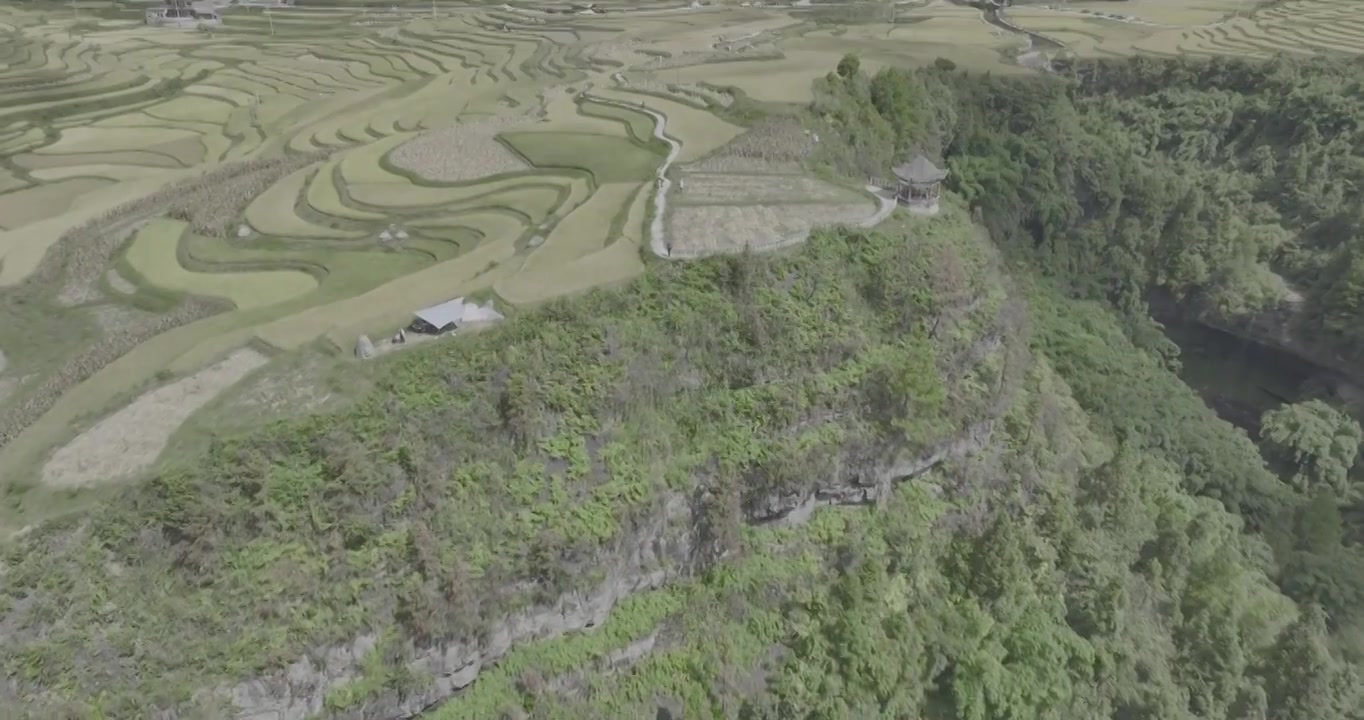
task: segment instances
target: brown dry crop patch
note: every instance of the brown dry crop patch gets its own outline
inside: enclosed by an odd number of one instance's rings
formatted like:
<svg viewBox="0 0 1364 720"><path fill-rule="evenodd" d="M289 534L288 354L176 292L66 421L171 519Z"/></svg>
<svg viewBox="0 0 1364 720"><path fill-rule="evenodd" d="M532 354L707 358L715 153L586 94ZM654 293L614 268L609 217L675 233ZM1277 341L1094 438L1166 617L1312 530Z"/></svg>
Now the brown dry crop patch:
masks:
<svg viewBox="0 0 1364 720"><path fill-rule="evenodd" d="M280 177L321 159L320 153L265 160L256 160L230 164L199 176L169 185L156 192L118 207L65 233L45 255L30 279L31 287L48 287L63 281L57 302L71 306L90 298L90 289L106 271L109 260L128 235L139 223L163 214L189 222L195 232L223 237L235 227L246 205Z"/></svg>
<svg viewBox="0 0 1364 720"><path fill-rule="evenodd" d="M814 150L817 145L815 136L805 130L796 119L781 117L763 119L700 162L688 167L689 170L715 172L787 172L798 171L800 165Z"/></svg>
<svg viewBox="0 0 1364 720"><path fill-rule="evenodd" d="M673 208L668 219L668 236L671 242L671 254L679 258L741 251L746 247L756 250L772 249L802 241L815 226L852 223L865 219L873 210L868 203L842 204L732 205L686 205Z"/></svg>
<svg viewBox="0 0 1364 720"><path fill-rule="evenodd" d="M679 168L689 173L724 173L749 175L772 174L799 174L803 169L798 162L775 162L762 159L729 155L716 154Z"/></svg>
<svg viewBox="0 0 1364 720"><path fill-rule="evenodd" d="M497 118L468 123L460 123L428 132L392 150L387 159L394 167L413 173L421 178L436 182L453 183L472 181L486 176L526 170L526 163L495 139L499 133L527 123L519 118Z"/></svg>
<svg viewBox="0 0 1364 720"><path fill-rule="evenodd" d="M842 203L857 200L859 196L853 192L808 176L792 174L761 174L751 175L720 173L702 173L690 172L683 176L685 184L672 199L676 204L765 204L794 202L809 203Z"/></svg>
<svg viewBox="0 0 1364 720"><path fill-rule="evenodd" d="M628 89L648 93L663 94L687 103L703 107L713 104L723 107L732 106L735 97L730 93L694 83L673 83L652 79L648 79L626 76L625 85Z"/></svg>
<svg viewBox="0 0 1364 720"><path fill-rule="evenodd" d="M167 315L155 316L148 315L143 323L126 323L127 316L120 317L106 311L96 319L110 327L118 325L115 331L107 333L103 338L69 361L40 385L21 402L0 412L0 446L4 446L51 408L68 389L90 377L116 359L151 337L201 318L231 309L224 303L198 298L191 298L181 303L177 310Z"/></svg>
<svg viewBox="0 0 1364 720"><path fill-rule="evenodd" d="M242 349L217 363L190 376L143 394L127 406L100 421L53 454L42 470L42 482L53 487L72 488L125 479L150 467L165 447L171 435L192 414L224 390L267 362L268 358L254 350Z"/></svg>
<svg viewBox="0 0 1364 720"><path fill-rule="evenodd" d="M280 178L325 158L325 153L312 153L273 159L252 161L224 167L235 171L218 176L214 173L202 177L200 182L190 182L179 188L169 200L167 212L171 217L187 222L195 232L217 236L225 236L235 229L244 210L253 199L268 189Z"/></svg>
<svg viewBox="0 0 1364 720"><path fill-rule="evenodd" d="M660 70L685 67L709 63L736 61L782 59L785 55L775 45L763 44L761 45L747 45L736 47L732 50L718 49L710 51L686 51L667 57L658 57L637 67L636 70Z"/></svg>

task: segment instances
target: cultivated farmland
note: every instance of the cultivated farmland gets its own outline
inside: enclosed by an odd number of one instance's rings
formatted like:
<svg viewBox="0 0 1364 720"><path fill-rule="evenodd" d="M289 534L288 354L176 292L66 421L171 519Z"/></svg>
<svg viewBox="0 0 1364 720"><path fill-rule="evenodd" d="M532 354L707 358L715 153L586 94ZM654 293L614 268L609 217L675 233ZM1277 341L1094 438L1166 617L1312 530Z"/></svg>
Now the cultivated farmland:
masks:
<svg viewBox="0 0 1364 720"><path fill-rule="evenodd" d="M45 12L19 7L0 8L0 428L0 472L11 500L0 512L0 533L83 501L76 490L145 470L183 416L153 409L190 386L198 405L248 371L347 363L359 334L386 339L419 308L458 296L492 297L507 312L637 276L665 243L675 259L798 243L814 225L878 218L878 202L856 182L809 175L818 140L793 116L845 53L858 53L864 68L922 65L943 58L965 68L1018 74L1059 55L1357 53L1364 47L1364 24L1344 2L1298 0L1252 11L1234 0L1144 0L1013 6L993 25L975 8L937 0L898 5L797 3L794 7L609 1L584 8L400 3L382 10L343 0L323 7L223 5L221 26L179 29L145 25L141 6L91 1ZM139 448L117 472L98 469L119 448Z"/></svg>

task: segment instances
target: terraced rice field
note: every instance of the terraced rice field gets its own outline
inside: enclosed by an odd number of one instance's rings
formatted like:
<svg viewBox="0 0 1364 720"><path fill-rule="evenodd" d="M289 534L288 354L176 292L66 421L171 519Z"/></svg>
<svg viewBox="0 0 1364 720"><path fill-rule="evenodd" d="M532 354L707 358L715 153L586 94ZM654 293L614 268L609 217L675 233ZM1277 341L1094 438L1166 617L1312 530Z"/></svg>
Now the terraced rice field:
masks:
<svg viewBox="0 0 1364 720"><path fill-rule="evenodd" d="M1006 59L1026 48L1026 41L1017 35L1006 32L985 22L977 9L949 4L946 0L933 0L925 8L900 11L894 24L888 22L849 26L845 28L817 28L781 43L781 47L788 57L800 58L800 65L783 67L784 82L793 83L792 74L798 75L814 65L833 67L844 54L854 51L869 68L880 65L923 65L944 57L964 69L1001 73L1020 72L1019 67Z"/></svg>
<svg viewBox="0 0 1364 720"><path fill-rule="evenodd" d="M629 213L634 200L644 188L644 184L636 182L617 182L600 185L588 200L565 216L542 241L527 254L520 271L494 285L498 295L516 304L526 304L563 294L558 288L566 280L575 289L586 289L598 284L599 277L593 256L611 246L620 236L622 225L630 220Z"/></svg>
<svg viewBox="0 0 1364 720"><path fill-rule="evenodd" d="M185 223L167 219L156 219L139 231L132 241L125 257L126 261L146 283L163 289L225 298L241 309L268 306L309 293L319 284L313 276L297 270L281 270L208 273L195 273L183 267L178 256L179 242L188 229Z"/></svg>
<svg viewBox="0 0 1364 720"><path fill-rule="evenodd" d="M736 151L759 103L806 103L814 81L852 51L868 69L949 59L966 68L1025 73L1011 58L1028 45L1022 36L985 23L978 10L938 0L865 12L856 25L837 20L859 7L691 7L681 0L603 0L596 14L548 13L526 4L459 7L402 0L385 10L337 0L324 7L224 7L222 27L203 32L146 27L140 5L104 3L43 13L13 4L0 7L0 407L0 471L8 501L0 510L0 532L83 500L78 488L144 472L183 416L160 412L161 424L138 420L181 390L191 411L260 363L317 351L328 363L348 362L357 335L386 338L418 308L462 295L494 295L507 311L636 277L654 257L648 249L660 171L672 145L654 137L657 114L678 151L660 218L678 258L785 244L819 223L862 220L877 207L864 191L812 179L794 159L773 166ZM1080 54L1359 52L1364 26L1345 1L1299 0L1232 18L1233 0L1133 0L1124 4L1075 2L1062 11L1033 6L1010 8L1011 22L1046 33ZM114 458L132 448L128 465L106 473L79 458Z"/></svg>
<svg viewBox="0 0 1364 720"><path fill-rule="evenodd" d="M1129 54L1264 57L1279 53L1303 55L1322 54L1357 55L1364 52L1364 20L1355 4L1339 0L1291 0L1256 10L1254 4L1229 0L1212 0L1191 4L1162 0L1140 0L1135 3L1075 3L1060 11L1028 6L1011 7L1006 14L1010 21L1064 43L1070 50L1081 56L1124 56Z"/></svg>

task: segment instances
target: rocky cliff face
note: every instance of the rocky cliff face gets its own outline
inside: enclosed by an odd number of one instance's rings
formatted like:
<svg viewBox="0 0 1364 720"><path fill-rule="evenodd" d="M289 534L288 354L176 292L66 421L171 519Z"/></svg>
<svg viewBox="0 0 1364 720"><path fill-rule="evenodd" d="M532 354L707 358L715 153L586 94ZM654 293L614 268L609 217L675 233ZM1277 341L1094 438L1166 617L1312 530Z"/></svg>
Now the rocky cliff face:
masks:
<svg viewBox="0 0 1364 720"><path fill-rule="evenodd" d="M1250 341L1287 352L1328 372L1338 384L1347 384L1364 388L1364 365L1319 341L1305 326L1302 303L1291 303L1280 307L1241 317L1227 318L1210 311L1200 311L1195 315L1198 321Z"/></svg>
<svg viewBox="0 0 1364 720"><path fill-rule="evenodd" d="M319 716L349 720L393 720L413 717L458 694L517 645L591 630L603 624L621 600L695 574L724 557L723 542L716 542L713 526L715 499L699 478L694 492L674 491L654 500L654 511L588 566L597 584L512 612L476 636L426 647L409 645L403 649L409 671L428 681L404 693L389 691L357 708L328 708L327 698L362 676L365 658L381 641L370 634L301 659L282 672L210 691L238 720L300 720ZM821 475L769 493L741 493L737 519L726 504L725 522L793 526L805 523L818 508L826 506L877 506L898 484L912 481L940 465L988 453L995 425L1012 404L1014 393L1031 360L1026 343L1026 311L1018 300L996 297L989 304L970 296L943 308L944 318L931 319L929 333L937 345L936 360L951 406L945 419L958 431L942 431L939 440L905 449L902 433L847 441ZM603 668L636 662L653 650L653 640L626 651ZM872 421L867 418L846 418L849 429ZM944 485L940 491L953 494L966 488Z"/></svg>
<svg viewBox="0 0 1364 720"><path fill-rule="evenodd" d="M635 593L655 589L693 569L700 508L679 493L664 498L661 511L626 544L605 570L605 579L590 591L565 594L551 604L531 608L510 617L490 629L483 640L451 643L415 650L409 669L433 680L425 687L401 697L393 692L354 710L328 713L324 703L329 692L358 678L362 659L378 643L374 635L361 636L348 646L331 648L320 662L306 656L275 677L257 679L218 691L230 698L234 717L243 720L303 720L323 713L342 720L394 720L413 717L475 683L484 668L492 665L518 643L555 638L568 633L592 630L606 621L617 602ZM960 435L913 456L903 458L870 472L845 474L828 480L806 494L772 495L761 500L746 515L747 522L798 525L806 522L817 507L875 505L896 483L909 481L944 463L977 452L989 444L994 421L984 421L973 425Z"/></svg>
<svg viewBox="0 0 1364 720"><path fill-rule="evenodd" d="M1181 318L1291 356L1312 369L1311 374L1343 400L1364 408L1364 363L1343 354L1314 335L1307 325L1305 308L1301 299L1292 299L1277 306L1252 314L1230 317L1196 303L1180 303L1164 291L1152 293L1147 300L1156 319Z"/></svg>
<svg viewBox="0 0 1364 720"><path fill-rule="evenodd" d="M631 594L660 587L686 566L692 547L688 504L679 494L665 499L663 511L638 533L606 571L606 579L588 592L565 594L549 605L530 608L490 628L483 640L418 648L408 668L433 680L427 687L401 698L394 694L369 702L364 708L333 715L347 720L409 718L473 684L484 667L494 663L518 643L554 638L570 632L589 630L605 622L616 603ZM305 656L280 676L241 683L229 690L236 717L245 720L300 720L324 712L326 693L360 676L360 660L376 645L377 637L365 634L346 647L332 648L320 664Z"/></svg>

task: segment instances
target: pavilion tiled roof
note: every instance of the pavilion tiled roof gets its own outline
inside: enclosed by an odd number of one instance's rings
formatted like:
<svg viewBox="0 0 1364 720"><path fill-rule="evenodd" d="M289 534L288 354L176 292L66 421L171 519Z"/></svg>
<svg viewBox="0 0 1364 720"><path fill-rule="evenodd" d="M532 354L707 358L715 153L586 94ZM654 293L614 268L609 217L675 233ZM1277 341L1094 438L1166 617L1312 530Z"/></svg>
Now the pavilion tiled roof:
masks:
<svg viewBox="0 0 1364 720"><path fill-rule="evenodd" d="M939 168L922 155L918 155L908 162L893 169L895 176L900 180L913 183L928 183L941 181L947 176L947 172Z"/></svg>

